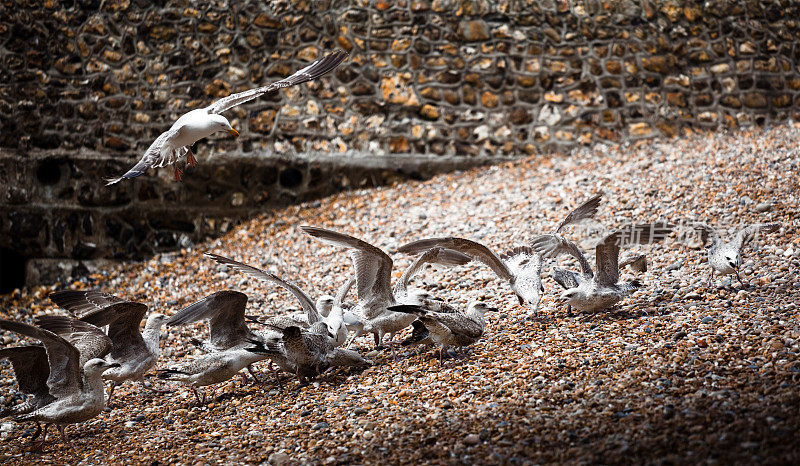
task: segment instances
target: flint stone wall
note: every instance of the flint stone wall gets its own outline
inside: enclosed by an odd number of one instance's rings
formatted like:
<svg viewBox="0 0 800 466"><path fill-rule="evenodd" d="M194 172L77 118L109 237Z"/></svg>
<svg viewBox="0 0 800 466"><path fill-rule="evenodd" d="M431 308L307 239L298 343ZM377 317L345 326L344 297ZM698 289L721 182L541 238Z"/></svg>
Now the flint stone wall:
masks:
<svg viewBox="0 0 800 466"><path fill-rule="evenodd" d="M530 154L582 144L678 134L683 127L726 128L798 117L800 102L800 1L673 0L663 1L404 0L160 1L131 0L75 2L0 0L0 190L0 247L28 258L135 258L224 230L223 226L255 211L342 189L341 178L372 185L412 171L419 176L463 163ZM103 188L99 179L122 172L182 113L220 97L282 78L333 48L346 49L352 56L329 77L254 101L225 113L243 136L211 138L195 147L202 165L180 185L167 182L165 170L113 188ZM418 169L393 170L394 156L423 153L429 162L409 156ZM334 162L293 160L293 154L339 153ZM301 177L287 188L279 178L292 167ZM370 167L360 162L374 159L382 161Z"/></svg>

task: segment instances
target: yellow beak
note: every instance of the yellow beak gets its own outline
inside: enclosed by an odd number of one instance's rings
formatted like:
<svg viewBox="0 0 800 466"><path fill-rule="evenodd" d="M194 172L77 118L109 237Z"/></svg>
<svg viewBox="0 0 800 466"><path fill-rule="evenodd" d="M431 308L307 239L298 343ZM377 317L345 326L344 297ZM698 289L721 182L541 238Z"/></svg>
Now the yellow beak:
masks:
<svg viewBox="0 0 800 466"><path fill-rule="evenodd" d="M227 130L227 132L235 137L237 137L239 136L239 132L235 129L231 128L230 130Z"/></svg>

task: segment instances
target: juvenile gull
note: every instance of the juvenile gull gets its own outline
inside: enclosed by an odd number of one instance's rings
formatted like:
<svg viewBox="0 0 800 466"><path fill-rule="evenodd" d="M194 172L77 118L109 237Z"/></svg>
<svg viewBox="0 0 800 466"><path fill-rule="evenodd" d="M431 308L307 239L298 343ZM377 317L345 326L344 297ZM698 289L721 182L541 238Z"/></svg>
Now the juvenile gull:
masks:
<svg viewBox="0 0 800 466"><path fill-rule="evenodd" d="M344 322L341 308L335 312L330 312L334 305L335 298L327 295L323 295L315 301L303 290L297 285L273 274L254 267L216 254L206 253L205 256L219 263L262 280L273 283L289 291L297 298L305 312L306 320L306 326L312 325L318 322L323 322L334 336L333 346L339 346L345 343L347 336L347 329ZM298 319L294 315L291 319Z"/></svg>
<svg viewBox="0 0 800 466"><path fill-rule="evenodd" d="M458 251L488 266L501 279L507 281L518 299L520 305L529 305L532 309L531 313L537 312L544 289L541 282L542 257L532 249L526 246L517 247L502 255L498 255L486 246L478 242L463 238L453 237L442 237L418 240L399 247L398 252L410 254L418 254L433 247L441 247ZM576 223L584 219L591 218L597 211L602 195L596 195L572 210L559 224L556 228L556 233L562 231L567 225Z"/></svg>
<svg viewBox="0 0 800 466"><path fill-rule="evenodd" d="M596 276L588 261L575 243L558 234L541 235L533 240L532 247L544 257L555 257L564 253L571 255L577 259L581 268L581 274L561 269L554 273L554 279L567 290L560 295L560 300L581 311L597 311L609 308L632 293L642 285L636 280L620 282L618 259L621 247L633 244L649 244L663 239L673 230L673 225L665 223L627 225L603 238L596 247Z"/></svg>
<svg viewBox="0 0 800 466"><path fill-rule="evenodd" d="M49 326L69 328L69 341L53 332L32 325L6 320L0 320L0 328L38 339L43 345L48 362L46 375L42 364L31 364L30 369L35 371L25 382L29 390L37 394L34 409L15 416L13 420L20 422L32 421L45 424L40 446L45 443L48 426L52 424L56 425L63 440L77 456L73 443L66 437L65 425L86 421L101 413L105 405L102 375L104 371L118 366L101 359L111 348L111 341L101 330L91 324L62 317L48 317L46 322ZM49 396L44 395L45 388L42 383L46 385Z"/></svg>
<svg viewBox="0 0 800 466"><path fill-rule="evenodd" d="M337 367L370 366L371 362L365 359L355 351L339 347L335 347L324 323L319 322L311 326L307 331L295 326L289 327L283 330L281 341L277 344L271 343L262 347L248 348L250 352L267 354L272 357L285 359L289 368L298 378L301 384L307 383L309 379L321 374L330 368Z"/></svg>
<svg viewBox="0 0 800 466"><path fill-rule="evenodd" d="M157 137L136 165L120 177L107 180L107 185L112 185L124 179L138 177L152 167L162 167L172 164L174 168L175 181L181 180L182 171L175 165L181 156L186 155L189 166L195 166L197 161L191 150L191 145L197 141L219 131L225 131L235 136L239 134L221 113L233 107L247 102L268 93L316 79L333 70L347 57L347 53L340 50L329 54L286 78L265 86L230 95L216 101L207 107L193 110L183 115L166 131Z"/></svg>
<svg viewBox="0 0 800 466"><path fill-rule="evenodd" d="M158 378L181 382L190 387L200 405L205 404L207 400L205 392L201 398L198 388L224 382L232 378L243 369L258 361L264 360L267 356L249 351L249 347L236 347L229 349L205 354L186 362L158 371ZM251 347L262 347L261 343L255 342Z"/></svg>
<svg viewBox="0 0 800 466"><path fill-rule="evenodd" d="M166 320L165 315L158 313L151 313L146 320L144 332L140 332L140 322L147 313L148 308L145 304L133 301L127 301L112 295L93 290L89 291L65 290L51 293L49 297L56 305L70 312L80 320L99 327L109 326L107 333L112 342L111 353L104 358L110 363L118 363L119 367L107 370L102 377L112 381L106 402L110 404L116 386L128 380L139 382L151 391L160 392L154 388L148 387L144 382L144 375L155 366L160 354L159 346L161 329Z"/></svg>
<svg viewBox="0 0 800 466"><path fill-rule="evenodd" d="M410 274L406 275L393 291L391 284L391 273L393 266L393 261L384 251L364 241L348 235L316 227L300 226L305 233L323 242L352 250L350 254L355 268L355 280L358 302L351 311L363 325L353 336L350 343L362 334L370 333L374 335L376 346L380 346L384 334L390 334L389 342L393 339L396 333L410 325L414 319L413 315L388 311L388 307L399 303L406 304L424 304L429 295L423 292L409 291L407 287ZM470 258L455 251L440 248L434 253L422 260L447 266L460 265L468 262ZM417 271L422 270L419 261L409 266Z"/></svg>
<svg viewBox="0 0 800 466"><path fill-rule="evenodd" d="M190 305L180 311L167 320L167 326L171 327L209 320L209 339L195 343L206 351L212 354L225 351L240 350L253 345L253 342L265 343L273 338L271 335L252 331L245 321L245 311L248 298L244 293L232 290L223 290L207 296L201 300ZM227 365L240 356L239 352L221 355L217 359L208 357L197 364L220 364ZM206 377L199 366L188 366L187 370L192 376ZM255 359L246 365L254 380L259 380L254 374L250 365L259 359ZM214 374L216 369L212 368L210 373ZM208 380L216 378L216 374Z"/></svg>
<svg viewBox="0 0 800 466"><path fill-rule="evenodd" d="M741 229L730 242L723 242L717 230L709 225L698 222L693 225L696 230L700 231L704 242L710 239L710 243L707 247L708 261L711 268L708 280L709 287L715 271L723 275L734 274L742 286L748 286L742 281L739 271L742 261L742 249L761 232L772 232L777 230L781 227L781 223L754 224Z"/></svg>
<svg viewBox="0 0 800 466"><path fill-rule="evenodd" d="M391 311L407 313L417 316L418 320L413 322L414 331L411 337L403 341L402 346L429 341L440 346L439 356L441 363L444 350L449 346L456 346L461 347L473 344L483 335L485 327L484 313L488 311L497 311L497 308L491 308L480 302L469 303L466 313L457 312L443 313L429 311L422 307L414 305L401 305L389 307Z"/></svg>

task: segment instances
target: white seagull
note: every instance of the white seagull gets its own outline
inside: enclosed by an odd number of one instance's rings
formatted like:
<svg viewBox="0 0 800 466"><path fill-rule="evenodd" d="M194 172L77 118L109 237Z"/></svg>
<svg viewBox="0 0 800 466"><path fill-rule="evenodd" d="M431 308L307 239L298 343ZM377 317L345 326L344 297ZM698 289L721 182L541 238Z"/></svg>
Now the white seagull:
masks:
<svg viewBox="0 0 800 466"><path fill-rule="evenodd" d="M756 224L748 226L738 231L732 241L726 242L722 241L716 229L704 223L697 222L692 227L700 232L704 242L710 239L710 243L707 247L708 253L708 261L711 269L707 284L710 285L715 271L723 275L735 274L740 284L746 286L740 276L739 271L742 261L742 249L761 232L772 232L777 230L781 227L781 223Z"/></svg>
<svg viewBox="0 0 800 466"><path fill-rule="evenodd" d="M184 114L166 131L159 135L146 151L138 163L122 176L106 180L108 185L112 185L124 179L138 177L152 167L161 167L173 164L175 181L181 181L182 171L175 164L183 155L187 155L187 164L191 166L197 165L197 161L191 150L191 145L197 141L219 131L225 131L235 136L239 135L238 131L233 129L229 121L221 113L233 107L257 98L268 93L316 79L336 68L347 56L346 52L338 50L316 61L286 78L265 86L230 95L216 101L207 107L193 110Z"/></svg>

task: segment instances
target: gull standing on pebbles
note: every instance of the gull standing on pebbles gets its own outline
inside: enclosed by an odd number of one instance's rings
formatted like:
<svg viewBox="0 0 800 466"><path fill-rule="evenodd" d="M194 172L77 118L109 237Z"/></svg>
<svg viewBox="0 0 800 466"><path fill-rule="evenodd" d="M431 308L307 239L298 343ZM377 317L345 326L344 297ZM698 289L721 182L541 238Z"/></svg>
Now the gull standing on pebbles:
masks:
<svg viewBox="0 0 800 466"><path fill-rule="evenodd" d="M640 281L619 282L620 276L619 257L620 247L635 244L648 244L665 239L671 232L674 226L666 223L628 225L604 237L596 247L596 276L588 261L575 243L559 235L552 234L539 236L532 241L532 248L544 257L554 257L565 253L577 258L581 268L580 274L558 268L553 278L566 289L561 295L559 299L572 307L585 312L605 310L617 303L641 287Z"/></svg>
<svg viewBox="0 0 800 466"><path fill-rule="evenodd" d="M112 185L124 179L138 177L152 167L163 167L171 164L174 168L174 179L180 182L182 171L175 165L181 156L187 155L187 165L194 166L198 164L190 146L197 141L219 131L225 131L235 136L240 135L221 113L235 106L240 105L274 91L316 79L333 70L347 57L348 53L339 50L324 57L284 79L265 86L230 95L216 101L207 107L193 110L183 115L165 132L160 135L150 146L137 164L122 176L107 180L107 185Z"/></svg>
<svg viewBox="0 0 800 466"><path fill-rule="evenodd" d="M466 313L457 312L447 313L432 312L415 305L403 305L393 306L388 309L397 312L407 313L417 316L417 320L413 322L414 331L411 337L403 341L403 346L429 341L440 346L439 354L441 363L443 356L443 351L449 346L463 347L473 344L483 335L485 327L484 313L488 311L497 311L496 307L492 308L481 302L474 302L469 304Z"/></svg>
<svg viewBox="0 0 800 466"><path fill-rule="evenodd" d="M702 241L705 242L710 239L710 243L707 247L709 264L711 268L708 282L710 287L715 271L722 275L735 274L737 279L744 288L748 285L742 281L739 271L742 261L742 249L761 232L772 232L777 230L781 227L780 223L755 224L746 227L737 232L733 240L729 242L723 242L716 229L704 223L697 222L693 224L693 228L701 232Z"/></svg>
<svg viewBox="0 0 800 466"><path fill-rule="evenodd" d="M518 299L520 305L529 305L532 309L531 314L537 312L544 289L541 282L542 257L529 247L525 246L517 247L502 255L498 255L486 246L478 242L462 238L452 237L443 237L425 239L412 242L398 248L398 252L410 254L418 254L433 247L441 247L458 251L490 267L498 277L508 282ZM597 195L582 204L569 213L556 228L556 234L564 229L567 225L576 223L581 220L593 217L599 206L601 195Z"/></svg>
<svg viewBox="0 0 800 466"><path fill-rule="evenodd" d="M193 343L212 355L197 364L213 364L222 363L227 364L241 355L237 353L221 355L216 359L210 357L216 353L221 353L231 350L242 350L246 347L253 346L254 342L265 343L271 340L271 336L252 331L245 322L245 313L248 297L243 293L231 290L223 290L207 296L201 300L190 305L180 311L167 320L167 326L171 327L209 320L209 339L205 341L193 340ZM188 366L187 370L193 375L200 377L203 367ZM248 370L255 381L259 380L255 375L250 365L260 359L256 359L246 365ZM240 368L233 373L239 372ZM208 383L217 383L218 381Z"/></svg>
<svg viewBox="0 0 800 466"><path fill-rule="evenodd" d="M345 343L347 336L347 329L343 320L343 315L341 307L337 310L333 309L335 298L330 296L324 295L314 301L300 287L273 274L254 267L216 254L206 253L205 256L219 263L262 280L273 283L289 291L297 298L305 312L307 327L321 321L326 324L330 333L334 336L333 346L339 346ZM263 323L260 319L255 322Z"/></svg>
<svg viewBox="0 0 800 466"><path fill-rule="evenodd" d="M259 354L249 351L250 347L239 347L222 351L218 351L200 356L194 359L169 368L157 371L159 378L169 380L181 382L190 387L200 405L206 404L207 399L205 392L201 398L198 388L227 381L239 373L243 369L256 362L266 359L265 354ZM262 343L254 341L252 347L263 347Z"/></svg>
<svg viewBox="0 0 800 466"><path fill-rule="evenodd" d="M36 373L27 374L28 389L38 394L37 408L13 418L16 422L26 422L31 421L45 424L42 440L38 442L39 447L45 443L48 425L56 424L63 441L77 454L74 446L65 433L65 425L86 421L101 413L105 405L104 387L102 377L103 371L119 366L101 359L111 348L112 344L109 338L99 329L91 324L62 317L47 317L46 322L50 327L62 327L71 329L69 341L51 331L27 324L6 320L0 320L0 328L40 340L45 350L48 363L46 375L42 364L34 364L29 368ZM43 396L46 388L49 396ZM34 438L39 436L39 428Z"/></svg>
<svg viewBox="0 0 800 466"><path fill-rule="evenodd" d="M292 372L297 376L301 384L306 384L308 380L334 367L362 367L372 365L371 361L365 359L353 350L333 347L333 340L324 322L318 322L306 330L293 326L288 327L282 331L282 338L278 344L270 343L261 347L248 348L249 351L259 354L267 354L272 357L285 359Z"/></svg>
<svg viewBox="0 0 800 466"><path fill-rule="evenodd" d="M111 381L106 403L110 404L115 388L127 380L140 382L146 388L156 393L163 392L145 384L144 375L155 366L160 354L159 346L161 329L166 320L165 315L158 313L151 313L146 320L144 332L140 332L140 322L147 313L148 306L142 303L124 300L115 296L97 291L64 290L52 293L48 296L56 305L68 311L80 320L102 328L108 324L107 333L112 342L111 352L105 359L110 363L118 363L119 367L106 371L102 377Z"/></svg>
<svg viewBox="0 0 800 466"><path fill-rule="evenodd" d="M306 234L326 243L349 249L355 268L355 279L358 303L351 311L364 325L351 338L350 345L360 335L370 332L374 335L376 346L380 346L384 334L390 334L389 342L393 339L396 333L409 326L415 320L413 315L388 311L388 307L397 304L415 304L424 305L429 294L422 292L408 291L407 286L411 274L406 274L394 291L391 286L391 273L393 266L393 261L384 251L364 241L348 235L316 227L300 226ZM470 258L458 252L441 248L423 260L445 266L460 265L469 262ZM409 267L414 269L414 274L421 269L423 264L416 262ZM394 355L394 346L391 347Z"/></svg>

